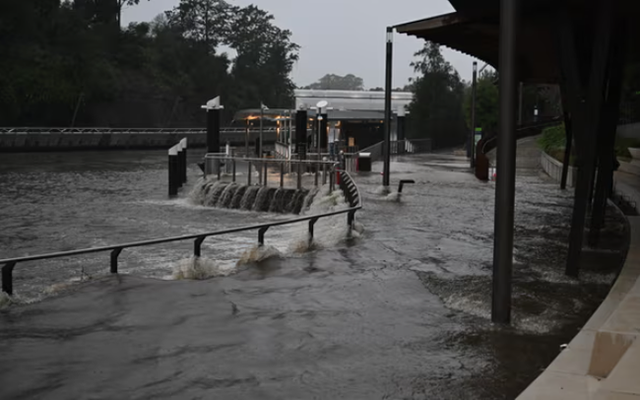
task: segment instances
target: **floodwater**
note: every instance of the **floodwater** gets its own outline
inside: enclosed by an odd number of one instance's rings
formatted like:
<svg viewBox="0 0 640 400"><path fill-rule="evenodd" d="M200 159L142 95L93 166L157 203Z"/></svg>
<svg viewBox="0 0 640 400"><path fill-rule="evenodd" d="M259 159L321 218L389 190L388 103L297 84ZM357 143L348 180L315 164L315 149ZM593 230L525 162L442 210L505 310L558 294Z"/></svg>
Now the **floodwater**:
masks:
<svg viewBox="0 0 640 400"><path fill-rule="evenodd" d="M381 193L379 172L355 177L365 203L352 238L347 237L346 215L319 222L316 229L317 247L306 249L306 224L269 229L265 249L256 248L257 232L210 238L203 244L204 274L214 278L202 281L178 280L191 272L191 242L125 250L120 257L120 270L125 276L119 284L108 276L109 253L19 264L15 271L16 302L0 312L0 398L83 398L386 399L510 399L516 397L559 352L559 345L570 340L606 294L620 260L616 255L589 263L577 281L563 276L572 198L536 171L519 171L517 186L513 324L509 328L490 324L491 265L495 183L479 183L465 168L465 159L439 154L398 158L392 165L392 180L415 179L402 195ZM200 176L196 166L189 170L189 185L177 199L167 199L165 152L86 152L4 156L0 171L0 244L3 258L217 230L294 216L196 206L189 200L189 192ZM624 224L610 212L600 247L616 251L621 247ZM310 212L346 207L338 196L326 197L319 193Z"/></svg>

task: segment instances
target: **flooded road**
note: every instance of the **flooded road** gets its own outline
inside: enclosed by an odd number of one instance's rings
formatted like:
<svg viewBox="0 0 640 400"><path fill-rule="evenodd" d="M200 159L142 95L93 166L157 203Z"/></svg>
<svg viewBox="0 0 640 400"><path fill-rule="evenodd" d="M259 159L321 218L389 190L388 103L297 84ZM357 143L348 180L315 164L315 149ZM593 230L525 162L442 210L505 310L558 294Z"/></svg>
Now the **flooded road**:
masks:
<svg viewBox="0 0 640 400"><path fill-rule="evenodd" d="M46 300L29 305L13 305L0 312L0 398L70 398L82 393L84 398L387 399L513 399L552 360L604 297L614 276L615 260L607 261L608 268L588 267L577 281L563 275L572 197L536 171L519 171L517 184L513 327L494 326L489 321L495 184L479 182L465 170L466 159L434 154L404 157L392 164L392 181L414 179L416 184L405 187L403 196L380 194L381 176L376 172L355 177L365 204L356 221L365 229L354 238L346 239L346 216L317 223L318 250L298 252L307 224L270 229L265 240L278 256L238 267L237 262L258 241L254 232L207 240L202 253L215 267L212 273L229 275L204 281L168 281L190 254L192 243L127 250L121 255L122 278L107 277L108 254L38 262L16 267L15 285L22 302L47 296ZM0 170L0 216L5 227L0 234L2 257L16 256L221 229L291 216L193 206L185 192L175 201L166 198L166 161L165 152L39 154L36 163L18 155L6 155ZM616 249L620 246L623 226L619 218L610 217L602 247ZM80 276L93 278L86 283L67 285ZM190 169L190 185L196 183L198 170ZM339 207L318 202L314 207Z"/></svg>

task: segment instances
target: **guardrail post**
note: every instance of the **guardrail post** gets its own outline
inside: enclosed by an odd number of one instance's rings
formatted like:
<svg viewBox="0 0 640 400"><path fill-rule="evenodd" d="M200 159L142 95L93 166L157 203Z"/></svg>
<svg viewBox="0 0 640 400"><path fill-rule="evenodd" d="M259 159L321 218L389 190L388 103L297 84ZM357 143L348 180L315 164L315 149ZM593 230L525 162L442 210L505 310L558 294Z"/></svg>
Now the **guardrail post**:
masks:
<svg viewBox="0 0 640 400"><path fill-rule="evenodd" d="M118 273L118 257L122 251L124 249L122 248L117 248L113 250L112 249L110 257L111 259L110 271L113 275Z"/></svg>
<svg viewBox="0 0 640 400"><path fill-rule="evenodd" d="M315 173L314 182L315 186L318 186L319 182L319 164L315 164L314 169L315 169Z"/></svg>
<svg viewBox="0 0 640 400"><path fill-rule="evenodd" d="M13 295L13 270L17 262L11 262L6 264L2 268L2 291L9 295Z"/></svg>
<svg viewBox="0 0 640 400"><path fill-rule="evenodd" d="M334 167L332 167L329 177L330 192L332 193L335 189L335 176L336 172Z"/></svg>
<svg viewBox="0 0 640 400"><path fill-rule="evenodd" d="M217 180L220 181L221 179L221 163L220 159L216 159L215 163L217 164Z"/></svg>
<svg viewBox="0 0 640 400"><path fill-rule="evenodd" d="M323 168L322 183L324 185L326 185L327 181L327 168L326 170L327 165L325 164L323 164Z"/></svg>
<svg viewBox="0 0 640 400"><path fill-rule="evenodd" d="M263 227L259 229L258 234L258 238L259 246L263 246L264 244L264 236L265 232L269 229L268 225L267 227Z"/></svg>
<svg viewBox="0 0 640 400"><path fill-rule="evenodd" d="M233 159L232 160L232 182L236 183L236 162L235 158Z"/></svg>
<svg viewBox="0 0 640 400"><path fill-rule="evenodd" d="M194 256L197 257L201 257L201 246L203 242L206 238L206 236L199 236L194 242Z"/></svg>
<svg viewBox="0 0 640 400"><path fill-rule="evenodd" d="M317 222L319 218L314 218L310 220L309 221L309 240L308 244L310 248L311 247L314 237L314 226L316 222Z"/></svg>
<svg viewBox="0 0 640 400"><path fill-rule="evenodd" d="M297 188L299 191L302 187L302 163L299 163L297 166Z"/></svg>
<svg viewBox="0 0 640 400"><path fill-rule="evenodd" d="M284 184L284 163L280 163L280 188L283 188Z"/></svg>
<svg viewBox="0 0 640 400"><path fill-rule="evenodd" d="M252 166L252 162L249 161L248 163L247 174L247 186L250 186L251 184Z"/></svg>
<svg viewBox="0 0 640 400"><path fill-rule="evenodd" d="M348 232L350 236L353 228L355 216L355 210L353 211L348 212Z"/></svg>
<svg viewBox="0 0 640 400"><path fill-rule="evenodd" d="M265 187L268 185L267 181L268 183L267 177L268 179L268 166L267 162L264 162L263 165L263 177L264 181L263 184Z"/></svg>

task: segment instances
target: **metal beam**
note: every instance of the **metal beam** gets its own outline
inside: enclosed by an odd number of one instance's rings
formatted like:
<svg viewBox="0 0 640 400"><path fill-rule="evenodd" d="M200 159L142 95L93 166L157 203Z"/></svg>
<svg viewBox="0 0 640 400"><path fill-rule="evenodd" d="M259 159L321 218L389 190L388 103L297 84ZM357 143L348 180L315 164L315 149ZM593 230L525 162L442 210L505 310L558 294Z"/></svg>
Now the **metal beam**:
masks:
<svg viewBox="0 0 640 400"><path fill-rule="evenodd" d="M500 19L500 60L499 64L500 80L499 86L500 96L500 115L498 132L497 163L498 171L496 188L493 278L492 320L496 323L509 323L511 318L511 303L514 225L516 140L517 83L516 68L517 55L516 50L520 1L506 0L501 0Z"/></svg>

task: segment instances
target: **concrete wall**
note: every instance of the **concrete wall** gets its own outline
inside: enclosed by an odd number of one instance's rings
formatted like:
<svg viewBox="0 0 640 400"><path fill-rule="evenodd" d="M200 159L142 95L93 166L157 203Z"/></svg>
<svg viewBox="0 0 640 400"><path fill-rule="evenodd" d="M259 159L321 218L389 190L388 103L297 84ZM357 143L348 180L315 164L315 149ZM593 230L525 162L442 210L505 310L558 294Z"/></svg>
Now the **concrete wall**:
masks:
<svg viewBox="0 0 640 400"><path fill-rule="evenodd" d="M548 175L556 181L560 183L562 175L563 164L547 154L541 151L540 161L543 171ZM567 177L567 187L573 187L577 179L577 168L569 166L569 171Z"/></svg>
<svg viewBox="0 0 640 400"><path fill-rule="evenodd" d="M169 148L177 143L180 139L187 137L189 148L206 147L206 135L202 133L182 133L178 134L162 133L56 133L2 133L0 137L0 152L45 151L92 150L125 149L138 149ZM235 146L244 146L245 141L243 133L222 133L221 138L221 146L228 141ZM275 132L264 133L263 143L273 143L275 139ZM252 132L250 140L250 146L259 134Z"/></svg>

